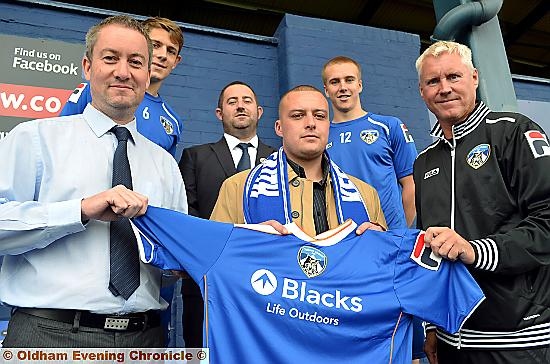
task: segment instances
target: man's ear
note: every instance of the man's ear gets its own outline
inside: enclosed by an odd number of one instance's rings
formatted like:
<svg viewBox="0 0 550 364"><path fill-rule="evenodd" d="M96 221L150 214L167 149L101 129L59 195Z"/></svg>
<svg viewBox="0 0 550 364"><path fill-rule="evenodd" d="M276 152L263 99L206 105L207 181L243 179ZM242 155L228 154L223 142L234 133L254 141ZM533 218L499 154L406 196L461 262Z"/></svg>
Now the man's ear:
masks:
<svg viewBox="0 0 550 364"><path fill-rule="evenodd" d="M275 132L279 137L283 137L283 135L281 125L281 121L277 119L274 125Z"/></svg>
<svg viewBox="0 0 550 364"><path fill-rule="evenodd" d="M263 108L260 106L258 106L258 120L260 119L263 114Z"/></svg>
<svg viewBox="0 0 550 364"><path fill-rule="evenodd" d="M176 60L172 68L173 71L181 61L182 60L182 56L180 55L179 54L176 58Z"/></svg>
<svg viewBox="0 0 550 364"><path fill-rule="evenodd" d="M472 76L474 80L475 87L477 90L479 83L478 70L475 68L474 68Z"/></svg>
<svg viewBox="0 0 550 364"><path fill-rule="evenodd" d="M220 108L216 108L215 111L216 117L221 121L223 120L222 115L223 117L222 113L222 109Z"/></svg>
<svg viewBox="0 0 550 364"><path fill-rule="evenodd" d="M91 61L86 57L88 56L84 56L82 60L82 68L86 80L90 81L90 75L91 65Z"/></svg>

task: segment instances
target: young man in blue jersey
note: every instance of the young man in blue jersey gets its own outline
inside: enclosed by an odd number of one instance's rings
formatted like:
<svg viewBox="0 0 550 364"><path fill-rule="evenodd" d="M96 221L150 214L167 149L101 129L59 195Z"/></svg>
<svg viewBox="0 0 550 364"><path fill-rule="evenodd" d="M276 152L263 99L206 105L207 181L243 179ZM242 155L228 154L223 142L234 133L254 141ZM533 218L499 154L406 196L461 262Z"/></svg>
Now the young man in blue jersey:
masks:
<svg viewBox="0 0 550 364"><path fill-rule="evenodd" d="M177 145L180 140L183 126L179 117L171 107L165 102L159 94L159 90L163 82L176 67L181 60L180 52L183 46L183 34L179 26L169 19L158 17L147 18L143 23L153 43L153 55L150 84L143 100L136 111L137 128L140 133L166 150L178 160ZM88 83L81 83L69 98L61 112L60 116L78 114L82 113L86 106L91 100L90 88Z"/></svg>
<svg viewBox="0 0 550 364"><path fill-rule="evenodd" d="M360 97L362 89L361 66L353 59L343 56L338 56L328 61L323 67L322 74L325 93L331 100L333 115L329 133L328 153L345 171L372 185L378 192L383 210L389 229L405 228L411 225L415 216L413 164L417 154L415 144L404 123L396 117L380 115L365 111L362 107ZM415 322L415 337L413 358L425 357L422 350L423 336L423 329L420 322Z"/></svg>
<svg viewBox="0 0 550 364"><path fill-rule="evenodd" d="M323 67L322 76L326 96L330 98L332 104L333 118L330 128L328 151L331 157L347 172L372 185L379 194L383 211L389 228L404 228L411 225L415 217L413 167L417 152L414 142L405 125L396 117L380 115L365 111L362 107L360 97L362 90L361 67L355 60L340 55L328 61Z"/></svg>

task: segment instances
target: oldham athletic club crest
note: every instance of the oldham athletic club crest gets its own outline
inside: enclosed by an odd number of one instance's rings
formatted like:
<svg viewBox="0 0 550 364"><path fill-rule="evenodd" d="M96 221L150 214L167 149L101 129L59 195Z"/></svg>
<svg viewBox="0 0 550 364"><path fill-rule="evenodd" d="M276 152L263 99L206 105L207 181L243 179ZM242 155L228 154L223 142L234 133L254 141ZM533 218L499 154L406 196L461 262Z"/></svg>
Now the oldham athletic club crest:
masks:
<svg viewBox="0 0 550 364"><path fill-rule="evenodd" d="M379 132L376 130L362 130L360 133L360 137L365 143L369 144L369 145L374 143L378 138L379 136Z"/></svg>
<svg viewBox="0 0 550 364"><path fill-rule="evenodd" d="M172 134L174 130L173 125L168 119L162 116L160 116L160 119L161 123L165 130L168 135Z"/></svg>
<svg viewBox="0 0 550 364"><path fill-rule="evenodd" d="M298 262L300 267L309 279L318 276L323 273L327 265L327 255L318 249L311 246L304 246L299 249L298 256Z"/></svg>
<svg viewBox="0 0 550 364"><path fill-rule="evenodd" d="M472 168L477 169L486 163L490 156L490 146L487 144L480 144L472 149L467 156L467 162Z"/></svg>

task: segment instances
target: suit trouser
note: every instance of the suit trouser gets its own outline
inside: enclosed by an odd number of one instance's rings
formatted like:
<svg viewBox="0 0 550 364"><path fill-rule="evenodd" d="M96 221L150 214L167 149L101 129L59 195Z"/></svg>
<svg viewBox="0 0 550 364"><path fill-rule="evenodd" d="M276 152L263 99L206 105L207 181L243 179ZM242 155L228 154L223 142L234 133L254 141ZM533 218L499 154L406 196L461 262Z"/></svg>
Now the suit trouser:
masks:
<svg viewBox="0 0 550 364"><path fill-rule="evenodd" d="M199 286L190 278L184 278L182 281L182 287L181 291L182 295L182 317L183 339L184 339L186 348L201 348L203 345L203 327L204 303Z"/></svg>
<svg viewBox="0 0 550 364"><path fill-rule="evenodd" d="M458 349L443 342L438 339L438 345L437 352L439 364L546 364L550 363L550 351L549 347L535 348L520 350L480 350Z"/></svg>
<svg viewBox="0 0 550 364"><path fill-rule="evenodd" d="M93 328L80 326L76 331L71 324L39 317L16 311L9 320L8 331L3 343L3 347L8 348L160 348L164 347L164 335L162 326L149 328L142 331L108 331L98 328Z"/></svg>

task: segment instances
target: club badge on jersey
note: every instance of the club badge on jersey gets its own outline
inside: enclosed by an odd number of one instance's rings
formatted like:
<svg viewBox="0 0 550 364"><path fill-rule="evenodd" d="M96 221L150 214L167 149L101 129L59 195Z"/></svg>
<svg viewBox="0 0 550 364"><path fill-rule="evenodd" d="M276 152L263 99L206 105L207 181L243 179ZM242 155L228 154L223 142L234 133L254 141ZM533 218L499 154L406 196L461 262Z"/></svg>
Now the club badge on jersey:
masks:
<svg viewBox="0 0 550 364"><path fill-rule="evenodd" d="M491 153L491 149L489 144L480 144L475 147L468 153L466 158L468 165L475 169L478 169L486 163L489 158Z"/></svg>
<svg viewBox="0 0 550 364"><path fill-rule="evenodd" d="M174 129L173 125L168 119L163 116L160 116L160 121L163 127L167 134L171 135L173 133Z"/></svg>
<svg viewBox="0 0 550 364"><path fill-rule="evenodd" d="M298 263L303 272L305 273L308 278L312 278L321 275L325 271L327 264L328 259L325 253L314 247L310 246L302 246L298 252Z"/></svg>
<svg viewBox="0 0 550 364"><path fill-rule="evenodd" d="M369 144L369 145L374 143L379 137L379 132L376 130L362 130L360 133L360 137L365 143Z"/></svg>

